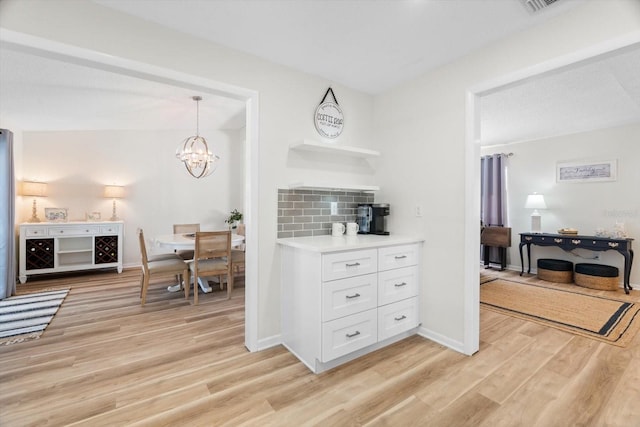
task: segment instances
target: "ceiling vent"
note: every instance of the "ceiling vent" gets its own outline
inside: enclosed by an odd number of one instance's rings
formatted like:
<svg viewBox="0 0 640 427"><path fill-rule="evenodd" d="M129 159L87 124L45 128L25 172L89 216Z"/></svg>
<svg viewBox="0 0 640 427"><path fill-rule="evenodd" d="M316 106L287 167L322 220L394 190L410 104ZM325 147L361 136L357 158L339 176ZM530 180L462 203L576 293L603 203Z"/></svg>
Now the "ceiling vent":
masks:
<svg viewBox="0 0 640 427"><path fill-rule="evenodd" d="M530 13L534 13L539 11L559 1L560 0L522 0L522 1L526 8Z"/></svg>

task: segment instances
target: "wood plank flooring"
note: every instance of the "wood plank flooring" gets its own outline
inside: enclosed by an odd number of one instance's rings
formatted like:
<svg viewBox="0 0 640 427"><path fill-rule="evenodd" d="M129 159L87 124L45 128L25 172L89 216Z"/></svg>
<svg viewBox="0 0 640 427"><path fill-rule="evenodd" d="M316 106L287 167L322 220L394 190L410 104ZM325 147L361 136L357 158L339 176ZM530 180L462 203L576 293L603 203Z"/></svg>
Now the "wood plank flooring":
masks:
<svg viewBox="0 0 640 427"><path fill-rule="evenodd" d="M194 306L180 294L165 291L172 278L157 280L150 286L146 307L139 306L139 273L137 269L118 274L110 272L35 280L19 286L20 293L52 288L71 287L71 292L43 336L38 340L0 347L0 426L164 426L298 426L309 425L332 426L640 426L640 334L628 348L620 348L481 309L481 350L470 358L418 336L412 337L325 373L316 376L281 346L251 354L244 347L244 289L241 281L231 300L225 300L226 290L200 296L200 306ZM640 292L634 291L634 298L640 299Z"/></svg>

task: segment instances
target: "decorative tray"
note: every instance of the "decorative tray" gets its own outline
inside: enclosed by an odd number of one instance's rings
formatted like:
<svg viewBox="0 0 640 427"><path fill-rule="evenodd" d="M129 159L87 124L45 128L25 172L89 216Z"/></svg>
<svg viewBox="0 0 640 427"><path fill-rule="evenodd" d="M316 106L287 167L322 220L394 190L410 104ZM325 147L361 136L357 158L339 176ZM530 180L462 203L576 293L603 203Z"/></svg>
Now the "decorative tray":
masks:
<svg viewBox="0 0 640 427"><path fill-rule="evenodd" d="M567 228L562 228L564 229L559 229L558 232L559 234L568 235L577 235L579 230Z"/></svg>

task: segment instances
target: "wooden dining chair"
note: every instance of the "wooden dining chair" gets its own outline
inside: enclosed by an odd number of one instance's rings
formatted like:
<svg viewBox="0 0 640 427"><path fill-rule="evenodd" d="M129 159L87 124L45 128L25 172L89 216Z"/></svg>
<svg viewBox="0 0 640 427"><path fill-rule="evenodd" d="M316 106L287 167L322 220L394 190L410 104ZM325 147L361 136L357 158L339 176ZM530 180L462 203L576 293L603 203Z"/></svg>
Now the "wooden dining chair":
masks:
<svg viewBox="0 0 640 427"><path fill-rule="evenodd" d="M222 284L222 276L226 276L227 280L227 299L230 299L233 288L233 276L231 270L231 231L214 231L212 232L197 232L195 239L195 248L194 259L189 262L189 269L193 272L194 292L194 304L198 304L198 279L206 280L206 277L215 276L219 276Z"/></svg>
<svg viewBox="0 0 640 427"><path fill-rule="evenodd" d="M245 269L245 254L246 242L238 246L231 249L231 256L232 272L235 276L235 274L240 273L241 269ZM245 236L245 232L246 232L244 224L239 224L236 231L238 235Z"/></svg>
<svg viewBox="0 0 640 427"><path fill-rule="evenodd" d="M178 234L195 233L200 231L200 223L194 224L173 224L173 234ZM183 259L188 261L194 259L194 250L177 250L176 253L178 255Z"/></svg>
<svg viewBox="0 0 640 427"><path fill-rule="evenodd" d="M146 299L146 295L151 277L155 275L176 275L184 280L188 284L189 276L189 266L185 261L176 256L171 258L150 260L147 253L143 230L141 228L138 233L139 235L139 242L141 254L142 274L140 285L141 289L140 288L141 305L144 306ZM185 285L185 299L189 298L189 286Z"/></svg>

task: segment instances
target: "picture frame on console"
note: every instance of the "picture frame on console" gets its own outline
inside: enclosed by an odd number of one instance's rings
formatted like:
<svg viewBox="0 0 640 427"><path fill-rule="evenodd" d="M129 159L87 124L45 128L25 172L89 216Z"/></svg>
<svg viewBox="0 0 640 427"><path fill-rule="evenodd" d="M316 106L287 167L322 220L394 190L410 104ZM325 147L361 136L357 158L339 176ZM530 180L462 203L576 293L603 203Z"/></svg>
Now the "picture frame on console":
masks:
<svg viewBox="0 0 640 427"><path fill-rule="evenodd" d="M596 160L586 161L564 162L558 162L556 169L556 177L558 183L583 183L598 182L617 181L617 160L613 160Z"/></svg>
<svg viewBox="0 0 640 427"><path fill-rule="evenodd" d="M68 208L45 208L45 217L48 222L66 222L68 218Z"/></svg>

